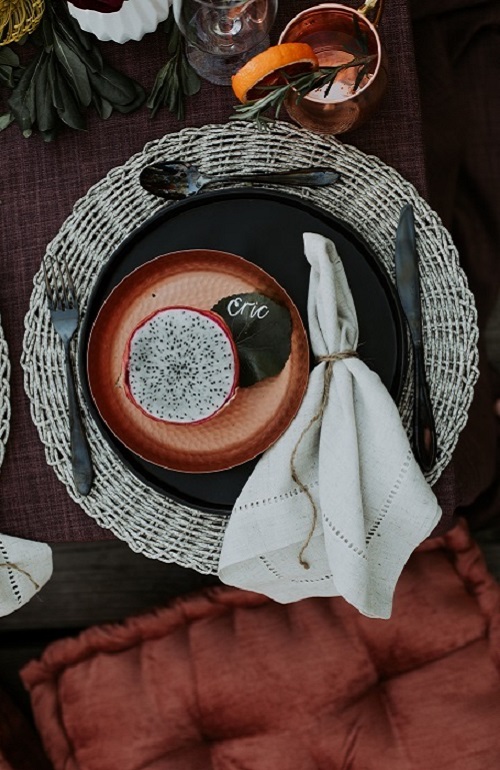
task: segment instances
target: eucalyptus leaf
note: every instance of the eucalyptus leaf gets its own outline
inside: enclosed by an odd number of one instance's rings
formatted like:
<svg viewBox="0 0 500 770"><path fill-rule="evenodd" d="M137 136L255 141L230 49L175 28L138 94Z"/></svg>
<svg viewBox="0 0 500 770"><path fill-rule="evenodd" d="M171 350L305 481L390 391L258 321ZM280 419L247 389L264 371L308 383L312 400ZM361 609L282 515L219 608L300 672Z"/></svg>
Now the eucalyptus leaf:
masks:
<svg viewBox="0 0 500 770"><path fill-rule="evenodd" d="M4 46L0 48L0 66L7 66L13 68L20 66L20 62L19 58L15 52L11 48Z"/></svg>
<svg viewBox="0 0 500 770"><path fill-rule="evenodd" d="M42 139L43 137L44 142L48 142L52 141L56 138L57 134L57 129L53 129L45 131L41 131Z"/></svg>
<svg viewBox="0 0 500 770"><path fill-rule="evenodd" d="M22 132L24 132L31 129L36 120L35 91L34 82L44 57L44 51L40 51L28 65L16 86L13 90L8 102L11 111Z"/></svg>
<svg viewBox="0 0 500 770"><path fill-rule="evenodd" d="M199 91L201 83L200 79L188 61L185 49L185 42L171 14L164 23L163 28L167 36L167 61L157 74L153 88L147 100L147 105L151 112L151 117L155 116L160 107L164 106L180 120L184 119L184 105L186 97L191 96Z"/></svg>
<svg viewBox="0 0 500 770"><path fill-rule="evenodd" d="M179 80L176 74L172 76L170 87L166 93L166 97L164 103L168 110L173 113L181 120L184 118L184 106L183 101L179 99L178 93L180 88L179 84Z"/></svg>
<svg viewBox="0 0 500 770"><path fill-rule="evenodd" d="M52 52L49 57L48 78L52 99L52 103L58 112L64 110L64 104L59 85L59 77L57 65L57 59Z"/></svg>
<svg viewBox="0 0 500 770"><path fill-rule="evenodd" d="M114 104L126 104L131 101L132 95L129 81L111 68L103 67L100 73L92 73L90 76L94 89L103 97L107 99Z"/></svg>
<svg viewBox="0 0 500 770"><path fill-rule="evenodd" d="M132 81L133 86L131 90L132 100L125 104L118 104L114 105L115 111L126 114L136 110L145 102L146 96L145 91L139 83Z"/></svg>
<svg viewBox="0 0 500 770"><path fill-rule="evenodd" d="M12 89L8 104L11 112L2 117L1 126L6 127L12 120L17 123L24 136L29 137L36 128L45 141L51 141L64 125L80 131L86 128L86 108L92 104L102 119L108 119L114 110L124 113L131 112L141 106L145 99L145 93L139 83L110 66L104 61L94 38L81 30L78 24L69 14L66 3L55 0L48 0L42 20L29 39L38 49L26 68L20 67L18 57L8 48L0 48L0 83Z"/></svg>
<svg viewBox="0 0 500 770"><path fill-rule="evenodd" d="M37 78L33 80L33 86L35 94L36 118L36 123L39 130L43 132L52 130L56 122L56 115L52 104L52 100L47 97L50 92L49 75L49 66L50 64L49 55L42 57Z"/></svg>
<svg viewBox="0 0 500 770"><path fill-rule="evenodd" d="M156 76L152 91L148 98L147 102L147 106L152 109L156 98L160 91L168 81L171 73L172 66L172 62L167 62L158 72Z"/></svg>
<svg viewBox="0 0 500 770"><path fill-rule="evenodd" d="M152 111L151 115L153 118L162 104L163 98L162 93L166 83L170 77L171 64L169 62L162 67L158 72L151 92L147 100L146 105Z"/></svg>
<svg viewBox="0 0 500 770"><path fill-rule="evenodd" d="M12 113L9 112L2 115L0 115L0 131L4 130L5 129L13 122L14 122L14 117Z"/></svg>
<svg viewBox="0 0 500 770"><path fill-rule="evenodd" d="M173 14L170 14L167 18L163 25L163 30L167 38L167 53L171 56L175 55L182 41L182 37L179 29L175 21Z"/></svg>
<svg viewBox="0 0 500 770"><path fill-rule="evenodd" d="M95 37L91 34L84 32L77 21L69 14L66 4L64 2L64 9L59 9L54 24L59 32L64 34L68 43L74 45L78 51L84 50L89 54L91 59L98 67L102 66L103 61L101 53L95 44Z"/></svg>
<svg viewBox="0 0 500 770"><path fill-rule="evenodd" d="M41 48L46 48L46 43L47 35L51 35L50 23L47 19L47 13L42 18L41 22L29 36L30 42L37 46Z"/></svg>
<svg viewBox="0 0 500 770"><path fill-rule="evenodd" d="M211 309L222 317L231 331L237 350L240 366L240 376L239 383L241 387L249 387L266 378L275 376L281 372L290 356L291 346L292 320L288 308L257 292L229 296L222 299Z"/></svg>
<svg viewBox="0 0 500 770"><path fill-rule="evenodd" d="M57 109L57 113L60 119L69 127L79 130L84 130L86 127L86 121L76 97L71 87L64 77L59 77L58 81L63 107L62 109Z"/></svg>
<svg viewBox="0 0 500 770"><path fill-rule="evenodd" d="M87 50L77 44L71 39L67 37L66 42L67 46L78 56L88 71L97 74L102 70L103 64L103 60L97 47L90 51Z"/></svg>
<svg viewBox="0 0 500 770"><path fill-rule="evenodd" d="M90 71L95 73L101 71L103 64L103 59L101 54L95 43L95 39L93 36L83 32L77 23L71 24L73 20L71 16L67 22L63 23L61 18L58 16L54 23L56 33L66 44L81 60Z"/></svg>
<svg viewBox="0 0 500 770"><path fill-rule="evenodd" d="M14 75L15 71L13 67L5 65L0 65L0 83L9 88L13 89L15 84Z"/></svg>
<svg viewBox="0 0 500 770"><path fill-rule="evenodd" d="M113 111L113 107L111 103L95 94L93 96L93 103L101 119L106 120L110 117Z"/></svg>
<svg viewBox="0 0 500 770"><path fill-rule="evenodd" d="M54 43L54 31L51 22L50 18L50 14L44 14L44 15L40 24L36 30L37 34L39 29L40 37L40 43L48 52L53 47Z"/></svg>
<svg viewBox="0 0 500 770"><path fill-rule="evenodd" d="M76 53L56 34L54 36L54 51L58 60L63 67L69 80L72 81L74 89L82 105L86 106L90 105L92 96L89 80L86 67Z"/></svg>
<svg viewBox="0 0 500 770"><path fill-rule="evenodd" d="M144 91L140 86L112 68L105 65L100 73L89 73L89 77L93 90L113 105L114 109L127 112L141 105L145 98Z"/></svg>
<svg viewBox="0 0 500 770"><path fill-rule="evenodd" d="M184 91L187 96L192 96L199 92L201 85L201 80L196 71L191 66L186 58L183 58L180 65L181 71L180 81L184 83Z"/></svg>

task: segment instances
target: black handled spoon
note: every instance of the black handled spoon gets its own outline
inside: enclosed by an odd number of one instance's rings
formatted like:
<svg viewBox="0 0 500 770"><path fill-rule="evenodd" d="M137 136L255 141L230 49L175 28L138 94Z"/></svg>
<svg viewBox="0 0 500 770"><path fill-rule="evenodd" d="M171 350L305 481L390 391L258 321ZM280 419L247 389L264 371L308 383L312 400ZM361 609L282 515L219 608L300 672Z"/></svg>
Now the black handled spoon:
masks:
<svg viewBox="0 0 500 770"><path fill-rule="evenodd" d="M198 167L179 161L172 162L166 161L147 166L141 171L139 179L143 188L152 194L170 200L179 200L195 194L209 185L224 183L254 183L299 186L318 187L335 184L340 178L340 174L331 168L317 167L279 172L250 172L250 173L209 177L202 175Z"/></svg>

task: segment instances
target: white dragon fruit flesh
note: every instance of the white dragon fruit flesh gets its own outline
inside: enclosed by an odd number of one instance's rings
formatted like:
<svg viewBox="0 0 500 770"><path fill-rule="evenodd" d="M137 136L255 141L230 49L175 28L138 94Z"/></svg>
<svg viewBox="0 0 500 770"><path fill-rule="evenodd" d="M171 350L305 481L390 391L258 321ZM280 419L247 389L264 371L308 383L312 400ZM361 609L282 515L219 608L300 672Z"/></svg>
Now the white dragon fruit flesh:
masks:
<svg viewBox="0 0 500 770"><path fill-rule="evenodd" d="M187 307L167 307L154 313L139 324L130 337L124 357L124 381L126 393L130 400L148 416L161 421L180 424L194 424L203 422L217 414L234 396L237 388L239 369L236 347L230 332L222 318L213 312Z"/></svg>

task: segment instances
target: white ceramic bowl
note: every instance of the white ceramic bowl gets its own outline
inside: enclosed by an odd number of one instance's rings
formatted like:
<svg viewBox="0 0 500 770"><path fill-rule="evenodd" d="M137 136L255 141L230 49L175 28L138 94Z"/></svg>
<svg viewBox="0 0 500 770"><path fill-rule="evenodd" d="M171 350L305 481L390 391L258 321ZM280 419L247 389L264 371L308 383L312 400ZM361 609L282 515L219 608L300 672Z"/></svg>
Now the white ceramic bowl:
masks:
<svg viewBox="0 0 500 770"><path fill-rule="evenodd" d="M112 13L102 13L95 11L78 9L69 2L68 7L70 14L76 19L83 30L92 33L100 40L124 43L130 40L141 40L144 35L154 31L160 23L168 17L170 0L126 0L120 10Z"/></svg>

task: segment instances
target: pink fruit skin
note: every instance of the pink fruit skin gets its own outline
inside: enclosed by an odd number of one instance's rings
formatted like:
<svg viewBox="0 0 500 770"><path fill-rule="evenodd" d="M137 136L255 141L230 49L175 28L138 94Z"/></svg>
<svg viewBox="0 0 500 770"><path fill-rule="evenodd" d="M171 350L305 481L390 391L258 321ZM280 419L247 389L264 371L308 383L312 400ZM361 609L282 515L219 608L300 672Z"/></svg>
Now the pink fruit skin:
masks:
<svg viewBox="0 0 500 770"><path fill-rule="evenodd" d="M221 316L212 311L200 309L188 306L175 305L162 308L154 311L140 322L131 333L128 339L125 349L122 362L123 383L126 396L131 402L137 408L147 417L158 422L180 425L187 427L200 425L212 419L228 406L230 402L234 399L238 389L239 371L239 360L235 343L229 328ZM180 422L172 420L163 420L147 412L135 399L130 389L129 380L129 364L131 342L133 337L137 331L154 317L163 312L172 310L184 310L198 313L210 318L218 324L229 339L234 358L235 366L233 385L231 390L225 402L213 413L199 420L188 422Z"/></svg>

